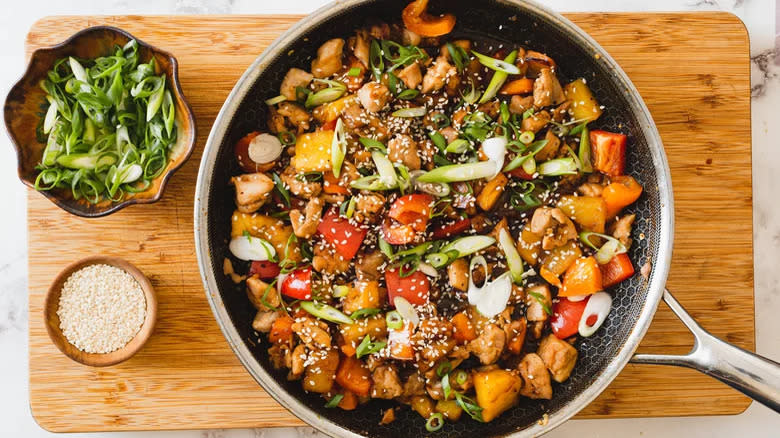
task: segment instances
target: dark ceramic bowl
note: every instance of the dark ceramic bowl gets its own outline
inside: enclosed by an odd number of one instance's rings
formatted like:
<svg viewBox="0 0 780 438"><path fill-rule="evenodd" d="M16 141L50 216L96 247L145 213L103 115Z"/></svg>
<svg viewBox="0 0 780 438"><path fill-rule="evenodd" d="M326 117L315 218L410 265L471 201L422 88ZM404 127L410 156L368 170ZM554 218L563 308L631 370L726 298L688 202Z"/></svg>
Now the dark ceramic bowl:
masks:
<svg viewBox="0 0 780 438"><path fill-rule="evenodd" d="M81 31L56 46L34 50L24 75L11 89L5 101L4 114L6 128L16 150L18 162L18 175L22 182L32 188L39 172L35 168L41 159L45 144L38 141L36 132L41 116L41 106L45 101L45 93L38 84L58 59L69 56L84 58L93 58L111 53L116 45L122 46L134 38L138 43L141 63L155 57L159 72L165 72L166 82L170 84L176 111L177 142L173 145L167 166L161 174L151 182L150 187L145 191L127 196L120 202L105 200L95 204L73 198L70 190L53 190L40 192L59 207L73 214L84 217L98 217L107 215L133 204L153 203L161 198L166 184L173 173L190 157L196 141L196 128L193 113L183 94L178 77L178 64L175 57L140 40L120 29L106 26L95 26Z"/></svg>

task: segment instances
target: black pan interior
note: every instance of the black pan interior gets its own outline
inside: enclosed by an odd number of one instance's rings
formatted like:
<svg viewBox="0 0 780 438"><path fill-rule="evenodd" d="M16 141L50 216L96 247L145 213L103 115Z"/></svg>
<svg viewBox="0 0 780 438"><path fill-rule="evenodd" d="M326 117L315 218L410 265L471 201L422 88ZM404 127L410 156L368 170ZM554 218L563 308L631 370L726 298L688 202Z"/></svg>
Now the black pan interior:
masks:
<svg viewBox="0 0 780 438"><path fill-rule="evenodd" d="M220 294L234 325L257 361L267 370L294 396L320 415L357 433L373 437L419 436L428 434L419 415L407 409L401 410L396 421L389 426L378 425L382 409L393 404L375 400L353 412L325 408L320 395L304 393L299 382L285 382L285 372L273 372L266 355L267 344L259 343L250 325L255 313L242 289L222 274L222 259L229 255L230 217L234 209L233 190L227 183L231 176L241 173L233 156L232 147L239 138L253 130L266 131L266 107L264 100L277 95L281 80L289 68L297 66L307 69L312 56L323 42L333 37L346 37L370 20L400 21L400 12L406 2L394 0L377 0L343 12L309 31L307 37L280 51L281 55L259 77L241 103L221 143L207 201L209 247ZM660 206L656 172L652 162L650 150L635 113L608 69L594 59L594 54L580 48L551 22L518 10L510 4L494 1L450 0L432 2L432 7L444 8L457 16L456 32L480 41L496 41L523 46L547 53L556 60L562 82L584 76L601 104L606 107L606 112L592 127L625 133L630 138L626 170L644 186L644 194L632 209L638 216L634 231L635 242L630 253L636 269L658 252ZM593 383L626 342L644 305L648 291L647 282L638 274L613 291L613 309L603 327L592 337L579 343L579 361L570 379L563 384L554 384L554 398L549 401L522 400L515 408L487 425L465 418L457 423L448 423L435 436L502 436L535 424L545 412L554 413Z"/></svg>

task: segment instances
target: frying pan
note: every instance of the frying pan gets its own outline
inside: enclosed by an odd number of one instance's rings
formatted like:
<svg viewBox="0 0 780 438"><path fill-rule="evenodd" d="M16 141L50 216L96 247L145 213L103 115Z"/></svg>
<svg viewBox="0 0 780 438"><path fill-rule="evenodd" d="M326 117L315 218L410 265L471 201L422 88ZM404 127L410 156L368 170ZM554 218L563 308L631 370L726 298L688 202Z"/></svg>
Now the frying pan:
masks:
<svg viewBox="0 0 780 438"><path fill-rule="evenodd" d="M520 44L551 55L558 64L558 73L564 81L582 76L589 79L589 84L606 111L593 127L626 133L629 139L627 169L646 189L631 211L637 215L633 234L645 234L631 247L630 256L639 265L649 262L652 268L648 278L636 275L613 291L613 310L598 333L578 343L579 360L570 378L562 384L554 384L552 401L522 400L518 405L487 425L467 419L445 425L436 436L537 436L554 428L589 404L617 375L628 362L685 366L700 370L732 386L773 409L780 412L780 365L717 339L702 329L665 289L673 245L673 199L670 175L661 140L646 106L625 73L597 43L567 19L535 3L517 0L451 0L432 4L458 16L454 35L487 42ZM231 148L248 131L265 130L267 110L263 100L278 94L278 88L288 68L308 65L320 44L333 37L345 37L371 20L398 22L406 0L343 0L318 9L278 38L247 70L231 92L216 119L205 148L198 176L195 201L195 241L200 270L210 304L223 333L241 362L266 391L298 417L330 436L361 437L425 436L424 421L408 408L400 411L391 426L378 426L381 410L395 403L376 399L352 412L326 408L320 395L304 393L299 382L287 382L284 371L276 371L270 366L265 344L259 342L251 327L254 312L240 287L222 274L222 259L229 257L230 219L234 206L230 177L240 172ZM662 298L695 335L694 349L687 355L633 355ZM537 423L544 413L549 414L546 426Z"/></svg>

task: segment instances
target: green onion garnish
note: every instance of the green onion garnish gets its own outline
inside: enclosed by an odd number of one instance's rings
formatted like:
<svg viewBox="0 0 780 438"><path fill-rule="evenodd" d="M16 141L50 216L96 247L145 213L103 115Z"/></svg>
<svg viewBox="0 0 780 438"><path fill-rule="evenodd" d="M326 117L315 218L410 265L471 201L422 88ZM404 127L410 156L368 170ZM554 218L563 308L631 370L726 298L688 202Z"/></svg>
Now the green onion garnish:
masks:
<svg viewBox="0 0 780 438"><path fill-rule="evenodd" d="M612 236L600 233L592 232L583 232L578 236L582 242L596 251L595 258L599 264L607 264L615 255L627 252L627 248L617 239ZM596 247L590 239L592 236L596 236L605 240L606 242L600 247Z"/></svg>
<svg viewBox="0 0 780 438"><path fill-rule="evenodd" d="M381 47L378 41L374 39L371 43L370 48L369 61L370 67L374 76L376 80L380 80L382 76L384 68L384 64Z"/></svg>
<svg viewBox="0 0 780 438"><path fill-rule="evenodd" d="M326 403L324 407L327 408L333 408L337 407L343 398L345 396L342 394L336 394Z"/></svg>
<svg viewBox="0 0 780 438"><path fill-rule="evenodd" d="M445 128L450 125L450 119L444 113L436 112L430 117L435 126L439 129Z"/></svg>
<svg viewBox="0 0 780 438"><path fill-rule="evenodd" d="M469 150L471 145L469 141L459 138L448 144L445 150L446 153L462 154Z"/></svg>
<svg viewBox="0 0 780 438"><path fill-rule="evenodd" d="M517 54L516 50L512 52L502 61L497 60L483 55L479 55L475 52L481 63L492 69L496 70L487 88L478 103L484 103L489 101L495 97L499 90L506 80L509 74L519 74L519 69L514 64ZM491 61L484 61L480 56L487 59ZM486 62L490 63L491 65L486 64ZM515 69L513 71L511 67Z"/></svg>
<svg viewBox="0 0 780 438"><path fill-rule="evenodd" d="M374 139L366 137L360 137L359 142L368 150L377 150L387 155L387 149L384 144Z"/></svg>
<svg viewBox="0 0 780 438"><path fill-rule="evenodd" d="M339 118L336 123L334 134L331 146L331 159L332 171L335 177L339 179L341 172L341 167L346 154L347 144L346 134L342 120Z"/></svg>
<svg viewBox="0 0 780 438"><path fill-rule="evenodd" d="M443 427L444 423L444 418L442 413L437 413L432 414L427 420L425 426L427 431L431 432L435 432L439 430Z"/></svg>
<svg viewBox="0 0 780 438"><path fill-rule="evenodd" d="M473 419L480 422L484 422L482 415L482 408L473 400L465 396L458 392L455 392L456 402L458 406L459 406Z"/></svg>
<svg viewBox="0 0 780 438"><path fill-rule="evenodd" d="M534 141L535 135L532 131L526 131L522 133L521 133L519 137L518 138L519 141L525 144L529 144Z"/></svg>
<svg viewBox="0 0 780 438"><path fill-rule="evenodd" d="M354 320L371 317L381 312L381 310L377 308L362 308L350 314L350 318Z"/></svg>
<svg viewBox="0 0 780 438"><path fill-rule="evenodd" d="M409 108L405 108L397 110L392 113L392 116L396 117L407 118L424 117L427 111L425 107L413 107Z"/></svg>
<svg viewBox="0 0 780 438"><path fill-rule="evenodd" d="M552 315L552 311L549 305L546 301L545 297L541 294L537 292L531 291L527 291L528 295L532 296L543 308L543 309L548 315Z"/></svg>
<svg viewBox="0 0 780 438"><path fill-rule="evenodd" d="M380 250L388 259L392 259L393 257L393 249L391 245L387 242L380 236L378 239L378 243Z"/></svg>
<svg viewBox="0 0 780 438"><path fill-rule="evenodd" d="M311 301L300 301L300 308L314 316L321 319L336 323L345 324L353 324L354 322L351 318L332 306Z"/></svg>
<svg viewBox="0 0 780 438"><path fill-rule="evenodd" d="M472 54L474 54L482 65L498 72L501 72L507 74L515 75L521 73L518 67L513 64L516 58L517 52L516 50L509 54L504 61L488 56L484 55L472 50Z"/></svg>
<svg viewBox="0 0 780 438"><path fill-rule="evenodd" d="M272 106L285 101L288 99L285 96L281 95L265 100L265 103L270 106Z"/></svg>
<svg viewBox="0 0 780 438"><path fill-rule="evenodd" d="M522 275L524 271L523 262L512 238L506 228L502 228L498 234L498 243L504 253L512 279L515 284L522 284Z"/></svg>
<svg viewBox="0 0 780 438"><path fill-rule="evenodd" d="M353 77L357 77L360 76L361 70L359 67L353 67L348 71L348 75Z"/></svg>
<svg viewBox="0 0 780 438"><path fill-rule="evenodd" d="M456 258L458 258L478 252L494 244L497 241L492 237L484 235L475 235L471 236L462 237L453 241L441 248L441 252L446 254L451 251L457 253Z"/></svg>
<svg viewBox="0 0 780 438"><path fill-rule="evenodd" d="M367 355L375 353L383 349L387 345L386 342L372 342L370 336L371 335L366 335L356 349L356 358L360 358Z"/></svg>
<svg viewBox="0 0 780 438"><path fill-rule="evenodd" d="M546 161L540 164L537 169L540 175L551 176L570 175L577 174L578 172L577 164L573 158L569 157L567 158L560 158Z"/></svg>
<svg viewBox="0 0 780 438"><path fill-rule="evenodd" d="M579 147L579 153L578 155L581 166L584 173L593 173L593 168L591 160L591 149L589 137L589 131L587 127L587 122L579 125L576 129L582 126L582 130Z"/></svg>
<svg viewBox="0 0 780 438"><path fill-rule="evenodd" d="M388 329L395 330L400 329L403 325L403 319L397 311L393 310L386 314L386 321Z"/></svg>
<svg viewBox="0 0 780 438"><path fill-rule="evenodd" d="M496 164L491 161L483 161L481 162L469 163L448 165L435 168L434 169L419 176L417 180L421 182L428 182L441 183L466 181L484 178L488 177L494 174L496 170Z"/></svg>
<svg viewBox="0 0 780 438"><path fill-rule="evenodd" d="M293 145L296 143L297 138L295 134L291 132L287 131L282 131L277 134L277 137L282 144L286 146Z"/></svg>
<svg viewBox="0 0 780 438"><path fill-rule="evenodd" d="M419 90L413 89L406 89L402 91L397 95L398 100L399 99L404 100L410 100L415 98L420 94Z"/></svg>
<svg viewBox="0 0 780 438"><path fill-rule="evenodd" d="M444 360L446 361L441 362L436 369L436 374L440 377L442 377L449 373L452 369L452 364L448 361Z"/></svg>

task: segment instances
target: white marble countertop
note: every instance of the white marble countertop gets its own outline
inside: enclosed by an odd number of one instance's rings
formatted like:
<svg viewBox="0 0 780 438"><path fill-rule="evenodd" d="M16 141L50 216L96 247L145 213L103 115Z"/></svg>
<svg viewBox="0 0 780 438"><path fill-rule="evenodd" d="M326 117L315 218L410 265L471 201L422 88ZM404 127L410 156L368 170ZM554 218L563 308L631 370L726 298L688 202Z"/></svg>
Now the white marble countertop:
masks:
<svg viewBox="0 0 780 438"><path fill-rule="evenodd" d="M780 187L780 151L776 146L780 130L778 109L780 105L780 67L775 63L780 57L775 49L775 0L592 0L585 2L574 0L546 0L547 4L560 11L633 11L722 10L735 13L745 22L750 34L753 65L753 92L752 111L754 208L756 338L757 352L780 362L780 319L776 316L780 309L780 270L775 266L780 259L780 204L776 202ZM0 138L0 199L9 213L0 215L0 323L0 424L0 437L43 437L52 435L39 427L30 414L27 383L27 291L26 192L16 177L16 161L8 138L4 134ZM274 13L307 13L326 3L326 0L291 0L285 1L255 0L29 0L18 3L5 0L0 5L0 96L4 96L24 69L23 44L26 33L34 21L45 15L70 14ZM571 421L550 433L549 437L651 437L684 436L691 438L748 436L752 438L777 437L780 432L780 416L754 402L743 414L735 416L705 417L584 420ZM89 434L96 438L116 437L215 438L318 436L311 428L110 433Z"/></svg>

